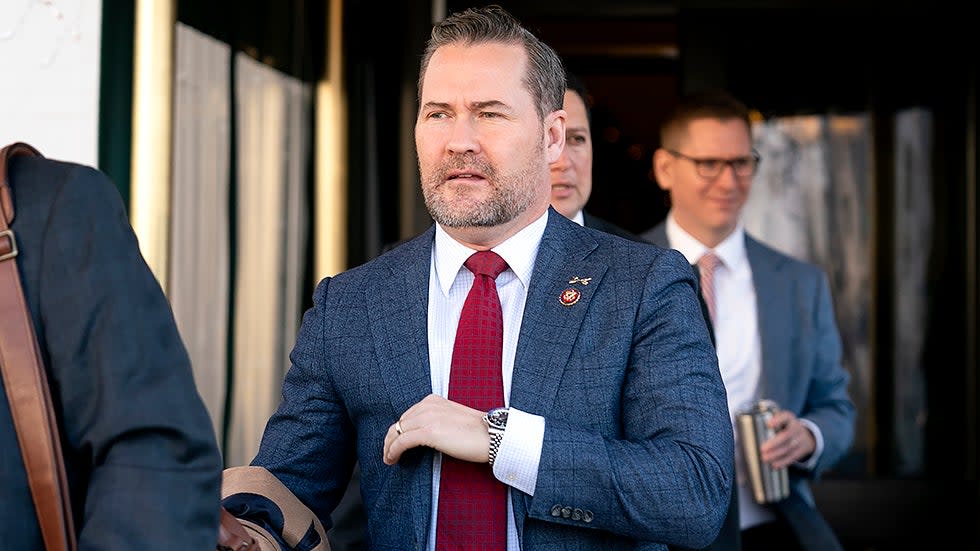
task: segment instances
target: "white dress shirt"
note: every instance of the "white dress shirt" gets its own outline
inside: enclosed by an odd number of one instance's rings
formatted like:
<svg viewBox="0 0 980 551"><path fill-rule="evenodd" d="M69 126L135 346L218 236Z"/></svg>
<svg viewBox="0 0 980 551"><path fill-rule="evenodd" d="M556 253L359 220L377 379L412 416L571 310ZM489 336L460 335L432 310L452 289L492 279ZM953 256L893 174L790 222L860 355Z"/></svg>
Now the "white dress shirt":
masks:
<svg viewBox="0 0 980 551"><path fill-rule="evenodd" d="M744 227L741 220L734 231L713 250L721 261L714 274L715 319L713 323L720 371L728 394L729 411L734 425L735 415L756 399L767 397L758 395L761 373L761 341L759 331L757 303L751 268L746 254ZM754 502L744 466L736 429L736 471L739 497L740 525L742 530L775 519L772 511ZM680 227L670 212L666 221L666 234L671 247L680 251L693 265L710 249ZM796 463L800 468L813 469L823 449L822 433L813 422L800 418L801 422L809 428L816 440L816 450L805 463Z"/></svg>
<svg viewBox="0 0 980 551"><path fill-rule="evenodd" d="M430 268L428 316L428 334L431 383L434 393L444 397L448 396L451 362L457 327L464 302L474 279L473 275L463 264L474 251L454 240L437 224ZM508 407L516 351L527 293L537 251L547 223L546 213L503 243L492 249L507 262L508 268L497 277L496 284L503 315L503 335L502 368L504 400ZM542 417L510 408L507 427L493 466L494 476L507 485L530 495L534 494L546 420ZM433 467L431 527L426 547L431 551L435 549L440 476L442 455L436 454ZM508 498L508 551L520 551L511 502Z"/></svg>

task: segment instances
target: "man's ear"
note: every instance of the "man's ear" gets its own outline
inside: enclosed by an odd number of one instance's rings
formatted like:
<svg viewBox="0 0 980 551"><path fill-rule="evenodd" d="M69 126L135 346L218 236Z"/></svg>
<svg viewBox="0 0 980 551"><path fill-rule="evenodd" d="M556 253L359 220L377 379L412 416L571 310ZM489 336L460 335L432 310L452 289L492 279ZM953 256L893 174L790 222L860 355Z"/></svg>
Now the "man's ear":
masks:
<svg viewBox="0 0 980 551"><path fill-rule="evenodd" d="M549 165L559 159L565 145L566 120L567 116L566 111L559 109L546 116L544 121L545 137L546 158Z"/></svg>
<svg viewBox="0 0 980 551"><path fill-rule="evenodd" d="M654 153L652 159L652 167L656 181L661 189L669 191L671 187L671 172L673 169L673 156L663 148L658 148Z"/></svg>

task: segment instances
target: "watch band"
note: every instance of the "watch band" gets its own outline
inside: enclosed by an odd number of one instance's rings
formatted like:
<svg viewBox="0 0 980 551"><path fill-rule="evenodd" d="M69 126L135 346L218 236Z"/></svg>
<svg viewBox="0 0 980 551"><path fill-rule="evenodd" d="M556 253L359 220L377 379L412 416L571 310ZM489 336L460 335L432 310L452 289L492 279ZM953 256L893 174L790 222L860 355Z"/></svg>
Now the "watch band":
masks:
<svg viewBox="0 0 980 551"><path fill-rule="evenodd" d="M488 428L489 440L488 462L492 469L495 462L504 433L506 429L509 411L506 407L492 409L485 414L483 419Z"/></svg>
<svg viewBox="0 0 980 551"><path fill-rule="evenodd" d="M488 461L491 468L494 465L499 448L501 442L503 438L503 432L499 432L497 433L490 433L490 441L488 457Z"/></svg>

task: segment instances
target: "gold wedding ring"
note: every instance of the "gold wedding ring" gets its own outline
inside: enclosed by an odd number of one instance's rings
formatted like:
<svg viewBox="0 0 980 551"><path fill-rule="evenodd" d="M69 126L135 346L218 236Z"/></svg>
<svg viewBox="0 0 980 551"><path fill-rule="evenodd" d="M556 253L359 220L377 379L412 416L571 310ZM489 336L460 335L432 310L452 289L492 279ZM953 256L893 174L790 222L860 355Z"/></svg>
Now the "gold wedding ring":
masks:
<svg viewBox="0 0 980 551"><path fill-rule="evenodd" d="M394 427L398 435L402 435L403 431L400 424L400 420L399 420L395 423Z"/></svg>

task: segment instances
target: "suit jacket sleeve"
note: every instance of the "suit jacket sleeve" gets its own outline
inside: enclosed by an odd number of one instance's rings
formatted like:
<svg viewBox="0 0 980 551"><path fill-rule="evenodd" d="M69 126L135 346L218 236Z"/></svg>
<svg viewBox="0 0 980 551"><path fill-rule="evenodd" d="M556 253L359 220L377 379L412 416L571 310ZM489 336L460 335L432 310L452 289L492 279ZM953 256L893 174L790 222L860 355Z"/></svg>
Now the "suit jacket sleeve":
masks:
<svg viewBox="0 0 980 551"><path fill-rule="evenodd" d="M80 549L214 549L220 499L221 460L209 415L195 387L190 363L167 301L159 285L145 263L115 186L100 172L67 163L51 163L37 178L59 182L51 191L52 202L40 205L18 205L18 216L33 216L26 208L51 208L38 216L44 231L36 292L38 339L52 374L52 393L62 415ZM23 181L24 186L46 183Z"/></svg>
<svg viewBox="0 0 980 551"><path fill-rule="evenodd" d="M354 451L350 446L354 436L354 429L339 395L334 389L323 368L324 344L324 323L329 310L324 304L333 278L321 280L314 293L313 307L306 312L290 358L292 364L283 381L283 399L265 427L260 448L250 465L265 467L274 475L330 529L330 513L345 491L355 462ZM264 500L254 501L241 508L255 511L259 508L275 506ZM242 518L250 518L244 510L229 508L231 513ZM369 342L366 336L353 338L356 343ZM278 531L278 527L267 526L272 532ZM345 335L334 335L338 339L346 339ZM227 496L223 502L230 504ZM350 365L357 365L353 358Z"/></svg>
<svg viewBox="0 0 980 551"><path fill-rule="evenodd" d="M829 284L825 275L821 271L812 279L811 310L815 337L810 344L812 352L805 357L813 358L812 375L806 400L801 415L819 426L824 442L823 452L812 470L796 470L801 475L817 478L827 469L837 463L850 447L854 436L855 411L847 391L849 376L841 363L842 346L834 312Z"/></svg>

